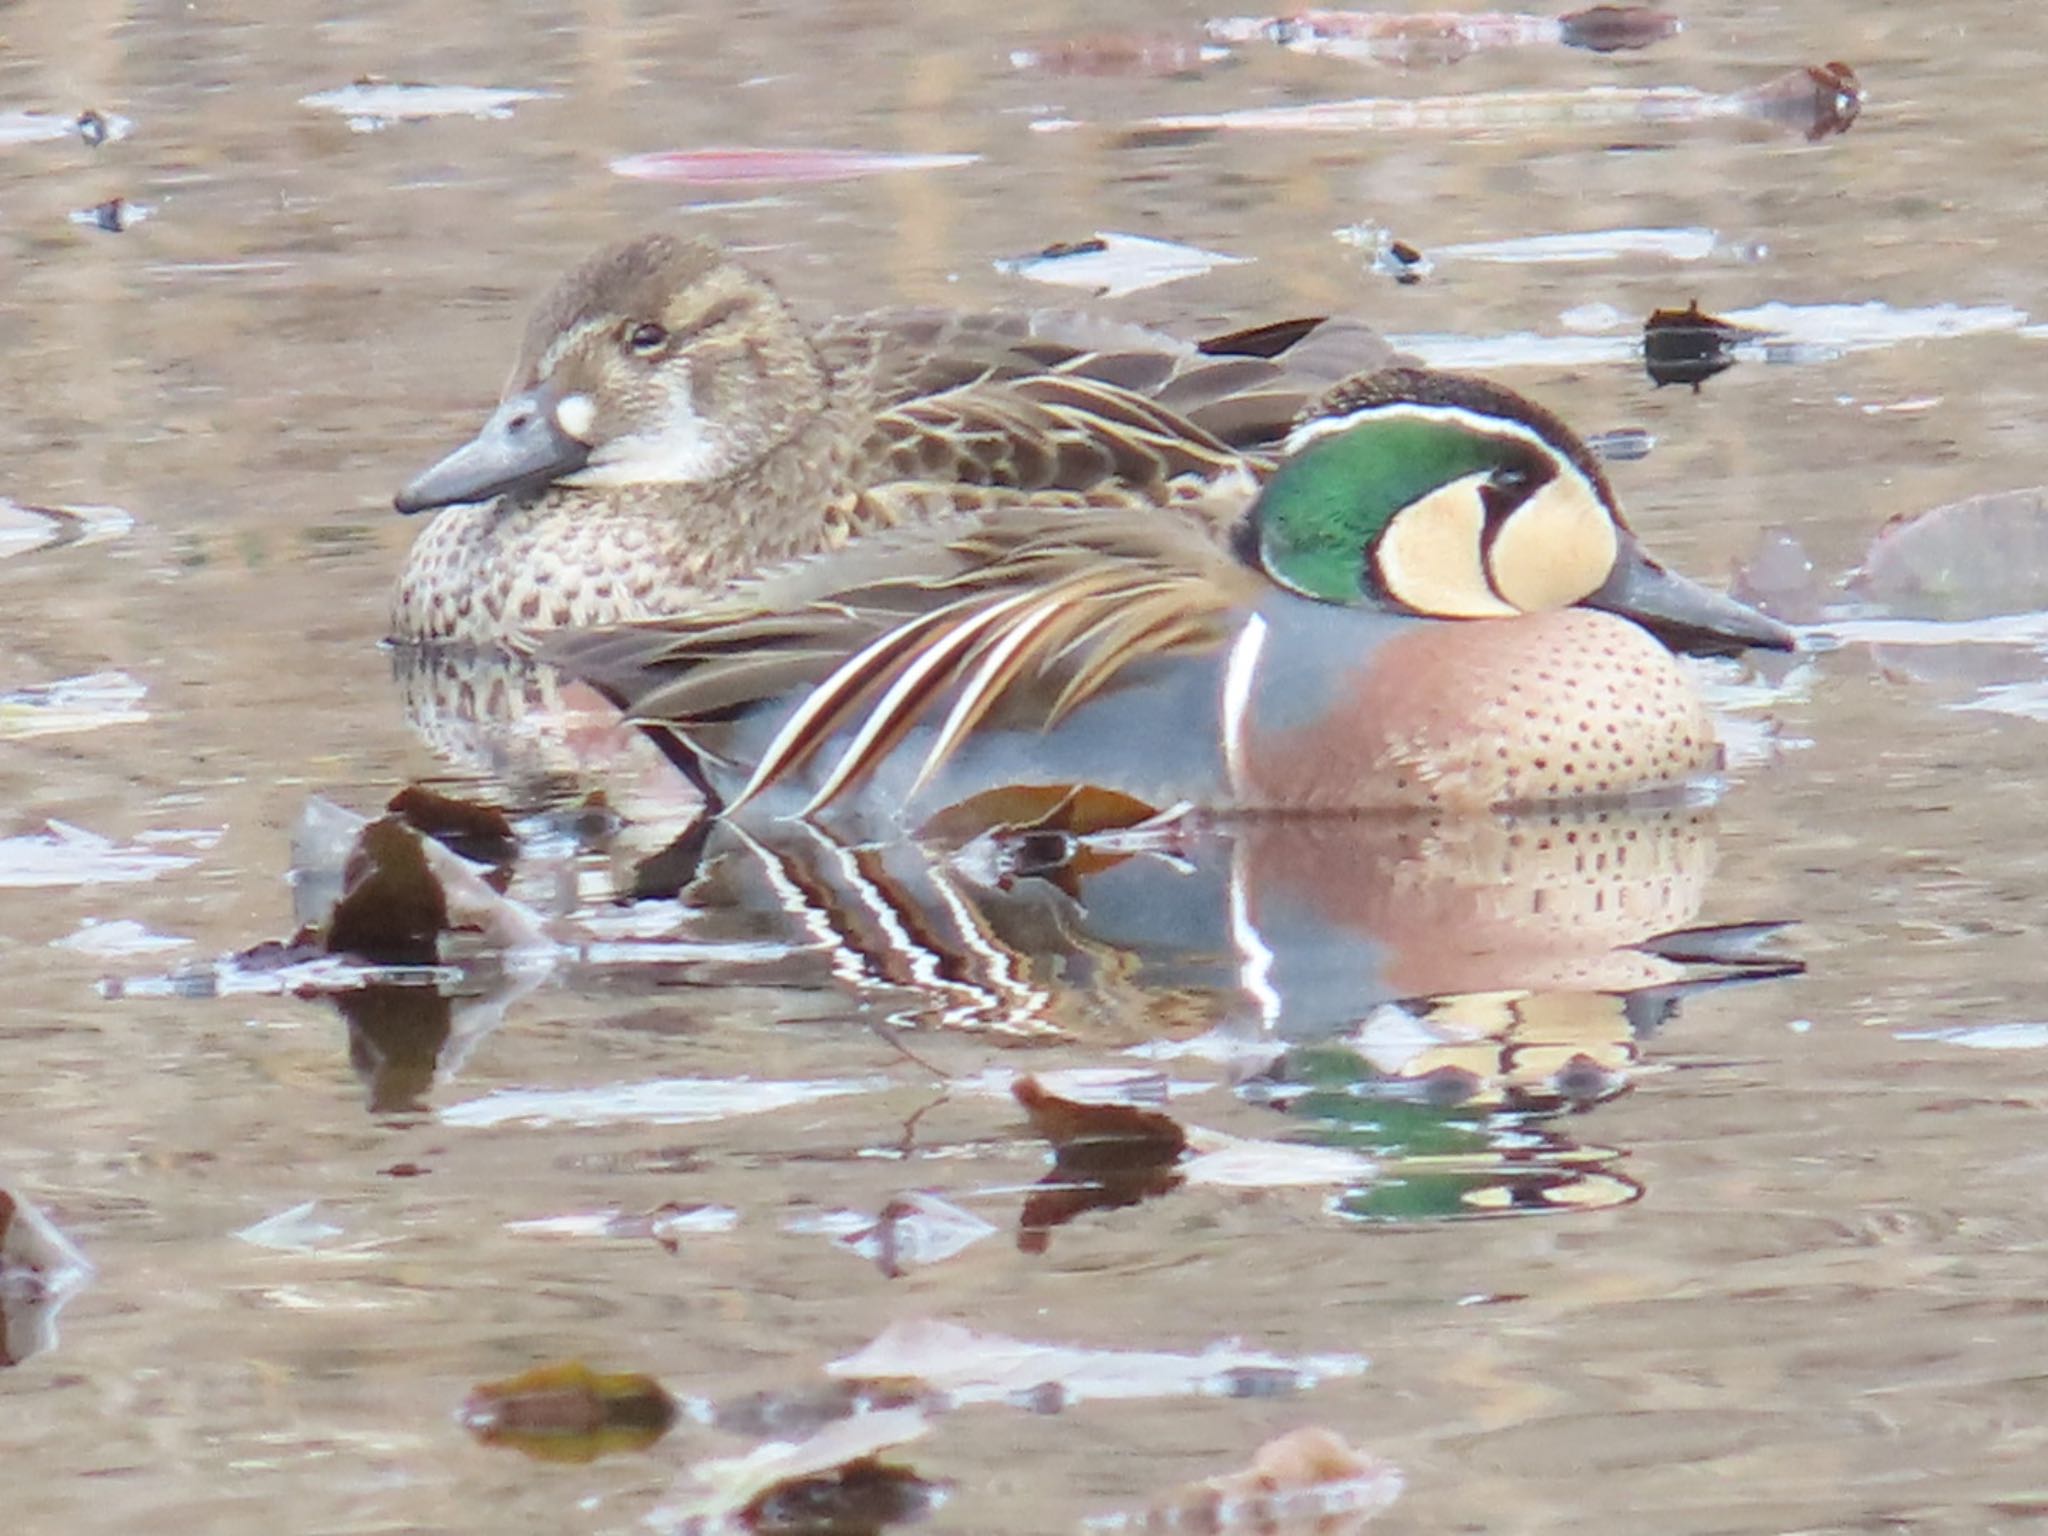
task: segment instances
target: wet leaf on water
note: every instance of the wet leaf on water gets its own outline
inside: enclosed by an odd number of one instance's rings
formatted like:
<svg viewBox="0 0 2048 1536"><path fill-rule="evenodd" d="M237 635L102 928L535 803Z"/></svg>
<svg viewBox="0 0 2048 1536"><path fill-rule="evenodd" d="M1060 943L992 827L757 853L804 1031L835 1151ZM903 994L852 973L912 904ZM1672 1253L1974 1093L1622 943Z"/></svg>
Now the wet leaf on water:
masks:
<svg viewBox="0 0 2048 1536"><path fill-rule="evenodd" d="M1018 1078L1012 1088L1013 1096L1029 1117L1034 1132L1051 1142L1058 1153L1079 1152L1091 1148L1120 1149L1123 1155L1155 1162L1171 1162L1187 1147L1187 1133L1178 1121L1166 1114L1121 1103L1086 1102L1058 1096L1045 1089L1034 1075ZM1110 1150L1105 1155L1115 1158L1118 1151Z"/></svg>
<svg viewBox="0 0 2048 1536"><path fill-rule="evenodd" d="M80 732L117 724L146 722L151 716L139 707L147 692L146 685L122 672L103 671L27 687L0 696L0 740Z"/></svg>
<svg viewBox="0 0 2048 1536"><path fill-rule="evenodd" d="M399 816L417 831L441 843L472 862L490 865L508 865L516 859L519 849L516 833L503 809L480 801L462 800L413 783L400 791L386 804L386 811Z"/></svg>
<svg viewBox="0 0 2048 1536"><path fill-rule="evenodd" d="M120 233L153 217L157 211L154 205L136 202L116 196L90 207L72 211L69 216L70 223L110 233Z"/></svg>
<svg viewBox="0 0 2048 1536"><path fill-rule="evenodd" d="M1218 18L1206 23L1207 34L1216 41L1233 43L1270 42L1297 52L1407 67L1451 65L1477 51L1532 46L1568 46L1602 52L1644 48L1681 30L1677 17L1643 6L1601 5L1557 18L1506 12L1427 12L1400 14L1385 10L1303 10L1283 16Z"/></svg>
<svg viewBox="0 0 2048 1536"><path fill-rule="evenodd" d="M1952 621L2048 610L2048 486L1979 495L1891 519L1874 535L1861 566L1847 579L1847 591L1892 617Z"/></svg>
<svg viewBox="0 0 2048 1536"><path fill-rule="evenodd" d="M1362 222L1333 231L1334 239L1366 253L1373 271L1404 285L1413 285L1434 272L1435 264L1431 257L1412 244L1395 236L1391 230L1371 221Z"/></svg>
<svg viewBox="0 0 2048 1536"><path fill-rule="evenodd" d="M429 867L422 838L399 818L391 815L365 824L345 865L342 890L325 931L329 952L352 954L381 964L430 965L437 957L439 937L450 925L446 891Z"/></svg>
<svg viewBox="0 0 2048 1536"><path fill-rule="evenodd" d="M1824 64L1791 71L1768 82L1733 94L1728 100L1736 110L1761 120L1776 122L1803 132L1810 142L1847 132L1860 114L1864 93L1855 72L1847 63L1832 61Z"/></svg>
<svg viewBox="0 0 2048 1536"><path fill-rule="evenodd" d="M1644 325L1643 347L1646 370L1656 385L1689 384L1696 390L1705 380L1734 365L1734 347L1741 342L1758 338L1759 333L1703 312L1696 298L1684 310L1655 309Z"/></svg>
<svg viewBox="0 0 2048 1536"><path fill-rule="evenodd" d="M1833 592L1818 574L1816 565L1795 533L1776 525L1758 529L1751 553L1735 565L1730 584L1730 595L1790 624L1808 624L1820 619Z"/></svg>
<svg viewBox="0 0 2048 1536"><path fill-rule="evenodd" d="M1091 1348L1043 1344L973 1330L941 1319L898 1321L855 1354L829 1364L826 1372L836 1379L918 1385L943 1395L951 1404L1008 1403L1042 1412L1090 1400L1130 1400L1198 1395L1231 1396L1305 1390L1327 1379L1358 1375L1367 1368L1365 1358L1353 1355L1290 1357L1244 1348L1234 1341L1215 1343L1198 1354Z"/></svg>
<svg viewBox="0 0 2048 1536"><path fill-rule="evenodd" d="M293 872L294 904L299 922L321 934L330 952L352 954L383 965L430 965L441 955L447 935L467 935L465 942L494 955L545 959L556 952L534 913L494 890L484 870L410 827L398 814L371 822L317 797L308 802L294 831Z"/></svg>
<svg viewBox="0 0 2048 1536"><path fill-rule="evenodd" d="M132 516L118 508L90 506L78 507L25 505L0 496L0 559L46 548L97 543L129 533L134 525Z"/></svg>
<svg viewBox="0 0 2048 1536"><path fill-rule="evenodd" d="M1223 266L1246 264L1251 260L1175 242L1112 232L1098 232L1091 237L1054 243L1033 254L995 261L997 271L1041 282L1084 289L1099 297L1114 298L1199 275Z"/></svg>
<svg viewBox="0 0 2048 1536"><path fill-rule="evenodd" d="M975 154L905 154L841 149L726 146L639 154L611 161L610 170L623 177L702 187L744 186L779 183L796 184L840 182L884 174L952 168L974 164L982 158Z"/></svg>
<svg viewBox="0 0 2048 1536"><path fill-rule="evenodd" d="M1700 261L1714 254L1720 243L1716 230L1702 227L1624 228L1524 236L1488 241L1458 243L1438 248L1439 257L1512 264L1581 264L1615 261L1647 256L1682 262Z"/></svg>
<svg viewBox="0 0 2048 1536"><path fill-rule="evenodd" d="M1276 1536L1350 1536L1396 1502L1405 1487L1402 1473L1393 1464L1354 1449L1333 1431L1315 1425L1293 1430L1259 1447L1248 1468L1196 1482L1154 1501L1139 1513L1091 1518L1088 1529L1117 1531L1200 1532L1213 1536L1243 1531Z"/></svg>
<svg viewBox="0 0 2048 1536"><path fill-rule="evenodd" d="M89 148L97 148L108 142L128 137L135 127L132 121L116 114L87 109L74 117L45 112L14 110L0 111L0 147L61 140L75 136Z"/></svg>
<svg viewBox="0 0 2048 1536"><path fill-rule="evenodd" d="M558 93L542 90L439 85L390 81L366 76L349 85L299 98L302 106L344 114L353 132L374 132L397 124L455 115L490 120L508 119L518 104L555 98Z"/></svg>
<svg viewBox="0 0 2048 1536"><path fill-rule="evenodd" d="M509 1446L537 1460L584 1464L605 1455L643 1450L660 1440L675 1419L675 1403L654 1377L638 1373L598 1373L580 1360L539 1366L517 1376L476 1386L457 1413L458 1421L484 1444Z"/></svg>
<svg viewBox="0 0 2048 1536"><path fill-rule="evenodd" d="M1562 43L1569 46L1602 53L1644 48L1679 34L1683 26L1678 16L1646 6L1619 6L1602 4L1558 17Z"/></svg>
<svg viewBox="0 0 2048 1536"><path fill-rule="evenodd" d="M1860 109L1861 91L1849 66L1833 63L1780 75L1753 88L1722 94L1682 86L1648 87L1591 86L1575 90L1478 92L1428 97L1377 97L1155 117L1130 125L1139 142L1154 142L1154 136L1225 131L1283 133L1439 132L1462 135L1653 126L1682 127L1740 118L1800 131L1811 140L1846 131Z"/></svg>
<svg viewBox="0 0 2048 1536"><path fill-rule="evenodd" d="M505 1230L519 1234L553 1237L652 1241L671 1253L679 1252L683 1240L689 1236L724 1233L733 1230L739 1223L739 1212L731 1207L703 1203L688 1205L670 1202L647 1212L634 1213L615 1210L577 1213L507 1222Z"/></svg>
<svg viewBox="0 0 2048 1536"><path fill-rule="evenodd" d="M668 1536L721 1536L725 1533L853 1533L920 1517L942 1500L944 1489L879 1460L882 1453L918 1439L930 1431L925 1415L914 1407L861 1414L834 1422L800 1443L772 1442L743 1457L700 1463L683 1479L677 1502L661 1505L647 1516L647 1524Z"/></svg>
<svg viewBox="0 0 2048 1536"><path fill-rule="evenodd" d="M326 1247L345 1235L344 1229L318 1218L318 1201L306 1201L257 1222L234 1233L236 1238L253 1246L284 1252L307 1253Z"/></svg>
<svg viewBox="0 0 2048 1536"><path fill-rule="evenodd" d="M873 1262L886 1277L898 1278L912 1269L926 1267L951 1259L998 1230L990 1223L928 1191L912 1191L890 1200L874 1220L833 1237L834 1245Z"/></svg>
<svg viewBox="0 0 2048 1536"><path fill-rule="evenodd" d="M1010 1094L1028 1114L1033 1131L1053 1144L1053 1165L1025 1199L1019 1217L1019 1248L1031 1254L1045 1251L1050 1231L1086 1213L1124 1208L1174 1191L1186 1180L1180 1161L1190 1145L1190 1134L1172 1115L1131 1102L1165 1103L1177 1085L1159 1073L1062 1073L1081 1098L1051 1092L1036 1076L1026 1075L1010 1080ZM998 1081L995 1073L956 1081L957 1092L984 1091Z"/></svg>
<svg viewBox="0 0 2048 1536"><path fill-rule="evenodd" d="M15 1365L58 1344L56 1319L63 1306L90 1283L96 1271L84 1255L33 1202L0 1187L0 1368Z"/></svg>
<svg viewBox="0 0 2048 1536"><path fill-rule="evenodd" d="M45 832L0 838L0 888L26 888L147 882L164 873L187 868L197 861L191 857L121 847L108 839L63 822L49 820Z"/></svg>
<svg viewBox="0 0 2048 1536"><path fill-rule="evenodd" d="M1229 58L1229 50L1188 39L1158 34L1132 33L1096 33L1050 41L1010 52L1011 68L1059 77L1173 77L1199 75L1205 66Z"/></svg>

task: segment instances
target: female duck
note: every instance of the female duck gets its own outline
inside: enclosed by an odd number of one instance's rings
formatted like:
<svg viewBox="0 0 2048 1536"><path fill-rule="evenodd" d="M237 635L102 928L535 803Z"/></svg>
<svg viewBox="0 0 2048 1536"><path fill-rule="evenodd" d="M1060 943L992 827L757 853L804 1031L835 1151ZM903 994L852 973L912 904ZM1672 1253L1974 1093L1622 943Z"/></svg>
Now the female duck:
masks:
<svg viewBox="0 0 2048 1536"><path fill-rule="evenodd" d="M410 645L501 649L522 633L683 613L726 582L774 563L830 551L865 533L1046 493L1079 492L1150 508L1197 493L1279 439L1303 404L1347 373L1389 360L1389 348L1366 328L1349 322L1293 322L1193 344L1139 328L1070 314L892 311L808 327L758 274L704 242L653 235L604 250L564 277L534 315L506 394L477 436L413 479L395 498L400 513L435 513L413 547L393 600L392 637Z"/></svg>

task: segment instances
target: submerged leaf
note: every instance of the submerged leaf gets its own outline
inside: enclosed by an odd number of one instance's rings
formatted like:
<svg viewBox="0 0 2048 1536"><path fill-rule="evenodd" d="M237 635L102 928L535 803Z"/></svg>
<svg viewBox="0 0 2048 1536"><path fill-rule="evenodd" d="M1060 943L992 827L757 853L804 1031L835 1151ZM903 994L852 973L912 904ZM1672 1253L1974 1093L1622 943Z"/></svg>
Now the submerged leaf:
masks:
<svg viewBox="0 0 2048 1536"><path fill-rule="evenodd" d="M598 1373L579 1360L544 1365L507 1379L476 1386L459 1411L457 1420L484 1444L508 1445L540 1460L583 1463L607 1454L646 1449L665 1435L675 1416L675 1402L653 1377L639 1373Z"/></svg>
<svg viewBox="0 0 2048 1536"><path fill-rule="evenodd" d="M1983 494L1890 520L1875 534L1861 567L1847 581L1848 590L1892 617L1954 621L2048 610L2048 487Z"/></svg>

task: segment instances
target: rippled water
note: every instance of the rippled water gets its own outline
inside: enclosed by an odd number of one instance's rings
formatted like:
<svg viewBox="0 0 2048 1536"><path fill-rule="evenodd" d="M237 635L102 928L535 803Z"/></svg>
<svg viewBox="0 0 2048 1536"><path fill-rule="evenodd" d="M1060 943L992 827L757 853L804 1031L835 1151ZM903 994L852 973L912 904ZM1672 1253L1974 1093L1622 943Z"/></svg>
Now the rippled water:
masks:
<svg viewBox="0 0 2048 1536"><path fill-rule="evenodd" d="M2037 194L2048 168L2030 107L2047 51L2029 14L1996 4L1685 8L1683 35L1636 54L1520 49L1411 72L1255 50L1186 78L1016 70L1011 52L1105 31L1194 36L1198 7L419 5L0 7L0 112L119 114L133 131L100 146L11 132L0 145L0 498L1 1186L53 1223L96 1271L64 1306L11 1314L0 1400L14 1530L638 1530L688 1464L744 1453L767 1431L707 1408L646 1451L561 1466L478 1444L454 1418L473 1386L559 1358L652 1373L683 1400L805 1392L887 1329L936 1320L1040 1344L1198 1354L1229 1339L1283 1362L1189 1387L1108 1361L1118 1393L951 1405L899 1458L952 1488L931 1529L1047 1531L1239 1466L1279 1431L1320 1423L1401 1472L1387 1531L2024 1529L2041 1514L2041 1028L2039 909L2048 889L2040 710L1949 665L1964 648L1845 645L1768 676L1714 671L1748 749L1718 810L1390 849L1239 834L1128 859L1068 891L990 887L942 861L807 842L715 842L690 903L607 904L657 839L590 840L558 820L513 887L569 951L459 988L323 1000L211 961L292 929L291 833L314 794L366 812L441 764L408 729L377 638L410 526L388 511L395 485L469 430L497 389L530 294L596 243L651 226L692 227L744 248L808 308L1084 301L996 263L1113 230L1251 259L1099 306L1192 334L1292 312L1355 311L1439 360L1490 367L1592 431L1645 428L1655 451L1614 471L1637 528L1675 565L1716 579L1778 525L1839 574L1889 517L2048 480ZM1871 98L1851 132L1822 142L1742 121L1621 125L1544 115L1326 135L1129 133L1137 120L1329 99L1683 85L1720 94L1829 58L1854 64ZM613 176L620 156L730 144L981 158L838 183L704 190ZM1054 1159L1012 1093L1025 1072L1050 1091L1133 1096L1190 1128L1186 1154L1106 1170ZM1693 301L1785 333L1703 388L1652 390L1629 343L1643 315ZM365 132L313 98L365 76L546 94ZM910 1264L861 1225L920 1190L988 1225L942 1263ZM1630 947L1665 929L1791 921L1762 948L1807 972L1727 986L1758 962ZM1335 232L1369 225L1438 255L1430 277L1402 287ZM1590 262L1488 244L1619 229ZM118 197L151 216L118 234L69 217ZM2031 645L1999 687L2039 681Z"/></svg>

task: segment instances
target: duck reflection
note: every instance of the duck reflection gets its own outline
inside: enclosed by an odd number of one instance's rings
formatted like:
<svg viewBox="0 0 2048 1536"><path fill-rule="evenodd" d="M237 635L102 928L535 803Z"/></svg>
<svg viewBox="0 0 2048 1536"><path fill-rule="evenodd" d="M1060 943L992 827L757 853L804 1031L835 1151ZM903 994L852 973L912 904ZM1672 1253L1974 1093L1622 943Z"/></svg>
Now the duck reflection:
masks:
<svg viewBox="0 0 2048 1536"><path fill-rule="evenodd" d="M613 874L618 900L549 923L546 977L586 995L644 993L670 980L767 984L817 1010L833 994L888 1025L1219 1064L1240 1103L1272 1116L1271 1142L1353 1157L1324 1182L1336 1213L1366 1221L1505 1214L1624 1203L1640 1194L1607 1148L1580 1144L1566 1120L1630 1089L1647 1042L1695 992L1799 971L1772 947L1779 923L1695 927L1715 859L1715 812L1694 804L1636 804L1457 819L1129 817L1128 808L1074 795L1025 817L984 805L932 823L923 839L851 842L809 823L699 823L674 845ZM1086 1211L1133 1204L1210 1177L1209 1146L1151 1110L1079 1105L1020 1087L1017 1098L1054 1159L1020 1213L1025 1247ZM342 993L354 1061L381 1113L423 1108L433 1085L538 980L531 941L497 988L478 965L451 966L445 938L438 975ZM533 936L537 915L495 916L490 902L517 904L523 882L562 889L555 869L510 877L510 895L469 889L467 927ZM364 826L350 865L361 893L363 848L396 837L397 815Z"/></svg>

